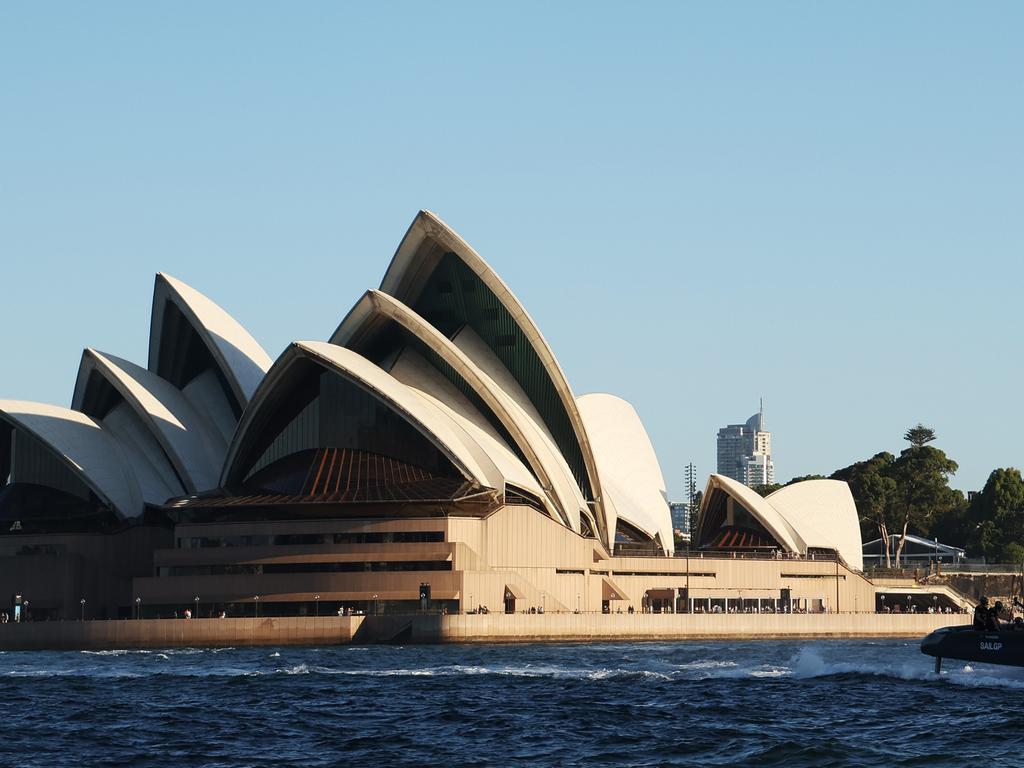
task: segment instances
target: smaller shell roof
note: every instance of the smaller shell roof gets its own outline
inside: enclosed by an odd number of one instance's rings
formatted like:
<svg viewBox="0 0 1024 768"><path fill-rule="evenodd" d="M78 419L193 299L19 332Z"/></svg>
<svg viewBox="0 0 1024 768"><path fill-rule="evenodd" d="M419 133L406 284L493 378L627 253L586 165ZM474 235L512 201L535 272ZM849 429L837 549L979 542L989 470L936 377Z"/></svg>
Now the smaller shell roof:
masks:
<svg viewBox="0 0 1024 768"><path fill-rule="evenodd" d="M710 476L704 496L705 501L709 499L713 490L719 489L740 502L783 547L794 553L806 553L806 547L796 530L792 526L776 509L757 493L742 483L723 475L714 474Z"/></svg>
<svg viewBox="0 0 1024 768"><path fill-rule="evenodd" d="M164 307L167 302L173 302L199 335L221 369L240 404L245 407L272 364L271 358L247 330L222 308L203 294L185 283L165 273L158 273L156 277L151 325L149 364L150 369L156 371L157 362L164 347L163 329Z"/></svg>
<svg viewBox="0 0 1024 768"><path fill-rule="evenodd" d="M799 533L807 546L835 549L848 565L858 570L863 570L863 553L859 519L852 494L846 482L821 479L804 481L783 487L766 497L766 501L779 511Z"/></svg>
<svg viewBox="0 0 1024 768"><path fill-rule="evenodd" d="M809 548L833 549L852 569L863 570L863 558L859 520L852 495L846 482L830 480L812 480L799 482L785 487L764 498L748 487L728 477L716 474L710 477L705 495L705 504L714 489L720 489L741 503L784 548L795 553L806 554Z"/></svg>
<svg viewBox="0 0 1024 768"><path fill-rule="evenodd" d="M609 394L595 393L577 397L577 404L584 421L596 459L606 499L612 502L611 507L620 519L624 519L653 538L657 534L666 551L674 551L674 541L670 510L667 504L664 477L649 437L636 411L629 402ZM618 521L609 519L609 530L614 531Z"/></svg>
<svg viewBox="0 0 1024 768"><path fill-rule="evenodd" d="M184 394L171 384L154 373L126 360L87 348L83 354L72 405L75 410L83 410L86 390L90 376L94 371L108 381L135 410L147 425L192 493L213 489L217 487L219 469L224 457L226 445L220 435L207 427L207 422L202 419Z"/></svg>
<svg viewBox="0 0 1024 768"><path fill-rule="evenodd" d="M141 513L144 505L137 481L122 456L119 442L97 422L84 414L62 407L27 401L0 400L0 418L32 435L50 450L62 461L106 504L122 517L134 517Z"/></svg>

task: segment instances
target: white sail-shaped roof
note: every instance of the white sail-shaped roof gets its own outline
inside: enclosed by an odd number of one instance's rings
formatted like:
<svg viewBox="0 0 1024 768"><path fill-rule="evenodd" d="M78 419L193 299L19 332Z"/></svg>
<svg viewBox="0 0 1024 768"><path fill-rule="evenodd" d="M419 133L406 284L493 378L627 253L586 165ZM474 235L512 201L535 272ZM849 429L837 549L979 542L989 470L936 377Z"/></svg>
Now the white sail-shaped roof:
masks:
<svg viewBox="0 0 1024 768"><path fill-rule="evenodd" d="M613 500L616 514L652 538L658 537L666 552L674 551L674 537L664 478L650 439L633 406L625 400L609 394L596 393L577 397L578 407L586 425L601 477L606 500Z"/></svg>
<svg viewBox="0 0 1024 768"><path fill-rule="evenodd" d="M504 363L525 392L534 391L530 397L544 425L570 467L575 466L576 480L581 489L590 493L601 540L609 547L608 522L603 506L599 476L587 433L568 382L548 344L523 306L501 279L476 251L436 215L427 211L420 211L402 241L381 283L381 290L419 311L417 304L441 260L450 253L466 268L467 280L477 280L495 304L484 307L482 299L473 306L479 315L467 318L471 327L479 333L483 316L492 310L499 314L498 324L509 326L491 343L524 341L530 357L508 354ZM462 285L444 285L453 292L463 290ZM437 324L431 316L423 315L430 323ZM452 309L442 309L442 314L450 313Z"/></svg>
<svg viewBox="0 0 1024 768"><path fill-rule="evenodd" d="M706 510L711 506L713 493L725 493L740 503L784 549L793 553L806 554L808 550L817 548L835 550L850 567L860 570L864 567L859 520L854 501L847 483L830 480L811 480L794 483L764 497L736 480L717 474L710 477L702 502L701 521L697 534L699 541L708 538L703 530Z"/></svg>
<svg viewBox="0 0 1024 768"><path fill-rule="evenodd" d="M198 413L184 394L170 383L148 370L118 357L87 348L83 353L73 399L72 407L99 419L104 415L91 410L87 398L91 377L98 376L108 383L133 409L162 448L187 492L194 493L216 488L227 445L220 433L210 428L209 422Z"/></svg>
<svg viewBox="0 0 1024 768"><path fill-rule="evenodd" d="M709 479L702 501L702 506L706 506L710 501L715 490L723 492L737 500L765 529L782 546L789 552L802 553L807 549L798 533L779 511L753 490L745 485L724 475L712 474Z"/></svg>
<svg viewBox="0 0 1024 768"><path fill-rule="evenodd" d="M266 352L245 329L227 312L203 294L183 282L163 273L158 273L154 290L149 356L149 369L167 378L175 356L186 353L175 346L180 342L173 330L165 327L166 311L168 304L176 308L199 337L217 365L239 406L244 408L273 362ZM186 382L177 382L170 377L173 383L183 387Z"/></svg>
<svg viewBox="0 0 1024 768"><path fill-rule="evenodd" d="M483 353L475 360L416 313L397 299L381 292L371 290L359 301L342 322L331 338L331 342L343 346L358 345L379 319L394 322L421 344L468 387L478 399L479 407L487 409L506 432L510 441L520 451L536 480L527 489L540 486L542 498L547 499L556 515L572 529L580 531L579 512L586 508L586 503L561 455L546 431L520 405L505 386L498 385L487 371L510 376L500 363L488 352ZM487 370L477 364L482 361Z"/></svg>
<svg viewBox="0 0 1024 768"><path fill-rule="evenodd" d="M807 547L817 547L836 550L847 564L857 570L863 570L863 549L859 520L854 499L847 483L835 480L819 479L798 482L784 487L769 495L766 500L785 517L799 533Z"/></svg>
<svg viewBox="0 0 1024 768"><path fill-rule="evenodd" d="M235 466L261 410L274 393L274 388L287 377L289 367L298 359L307 358L352 382L399 415L435 446L466 479L489 488L502 489L504 477L494 461L463 427L435 403L405 385L373 363L355 352L326 342L312 341L298 341L292 343L273 366L241 420L226 461L222 481L225 486L236 480L241 468Z"/></svg>
<svg viewBox="0 0 1024 768"><path fill-rule="evenodd" d="M134 517L142 512L144 503L138 483L117 440L95 420L79 412L53 405L25 401L0 400L0 417L17 429L23 430L44 445L108 506L122 517Z"/></svg>
<svg viewBox="0 0 1024 768"><path fill-rule="evenodd" d="M499 471L504 483L510 483L542 499L543 491L533 475L514 453L510 447L469 400L421 356L407 348L400 355L388 373L440 410L471 438L470 447L478 446Z"/></svg>

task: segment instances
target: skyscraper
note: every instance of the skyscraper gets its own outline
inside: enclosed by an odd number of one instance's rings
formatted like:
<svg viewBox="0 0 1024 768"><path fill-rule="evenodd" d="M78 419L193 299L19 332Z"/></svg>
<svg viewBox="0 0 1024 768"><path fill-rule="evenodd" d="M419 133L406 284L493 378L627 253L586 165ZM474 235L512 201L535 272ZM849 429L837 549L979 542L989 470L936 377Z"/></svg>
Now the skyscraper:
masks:
<svg viewBox="0 0 1024 768"><path fill-rule="evenodd" d="M774 470L771 454L771 434L764 427L763 401L758 411L743 424L732 424L720 429L717 438L717 472L749 486L769 484L774 483Z"/></svg>

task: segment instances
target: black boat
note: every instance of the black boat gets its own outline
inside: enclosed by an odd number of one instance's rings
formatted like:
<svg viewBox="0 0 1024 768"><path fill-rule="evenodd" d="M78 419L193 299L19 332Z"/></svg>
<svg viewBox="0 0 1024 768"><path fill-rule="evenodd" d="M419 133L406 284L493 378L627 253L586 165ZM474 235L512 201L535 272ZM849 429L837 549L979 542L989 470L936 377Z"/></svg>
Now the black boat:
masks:
<svg viewBox="0 0 1024 768"><path fill-rule="evenodd" d="M935 671L940 672L942 658L1024 667L1024 625L1017 624L994 631L975 630L971 625L952 626L941 628L932 632L923 639L921 645L921 653L935 657ZM1019 625L1022 629L1014 629Z"/></svg>

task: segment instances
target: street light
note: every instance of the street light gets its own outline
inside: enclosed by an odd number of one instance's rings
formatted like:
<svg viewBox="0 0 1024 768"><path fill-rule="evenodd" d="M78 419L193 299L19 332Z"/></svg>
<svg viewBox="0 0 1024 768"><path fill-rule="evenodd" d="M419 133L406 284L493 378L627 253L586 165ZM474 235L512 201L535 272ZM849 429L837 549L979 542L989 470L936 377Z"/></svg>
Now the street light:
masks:
<svg viewBox="0 0 1024 768"><path fill-rule="evenodd" d="M374 601L374 615L379 615L379 607L378 594L373 594L371 599Z"/></svg>
<svg viewBox="0 0 1024 768"><path fill-rule="evenodd" d="M136 619L141 619L141 597L136 597L135 599Z"/></svg>
<svg viewBox="0 0 1024 768"><path fill-rule="evenodd" d="M542 612L543 614L546 610L546 593L542 592Z"/></svg>
<svg viewBox="0 0 1024 768"><path fill-rule="evenodd" d="M84 612L86 601L87 600L83 597L80 601L81 611L81 615L80 620L84 622Z"/></svg>
<svg viewBox="0 0 1024 768"><path fill-rule="evenodd" d="M317 593L314 597L315 605L315 616L318 617L319 615L319 601L321 596Z"/></svg>
<svg viewBox="0 0 1024 768"><path fill-rule="evenodd" d="M580 612L580 608L581 596L578 592L577 597L577 608L576 613L579 614Z"/></svg>
<svg viewBox="0 0 1024 768"><path fill-rule="evenodd" d="M199 619L199 606L200 598L198 595L194 597L195 608L193 616L193 618Z"/></svg>
<svg viewBox="0 0 1024 768"><path fill-rule="evenodd" d="M255 617L258 618L258 609L260 597L259 595L255 595L253 599L254 599L255 605Z"/></svg>

